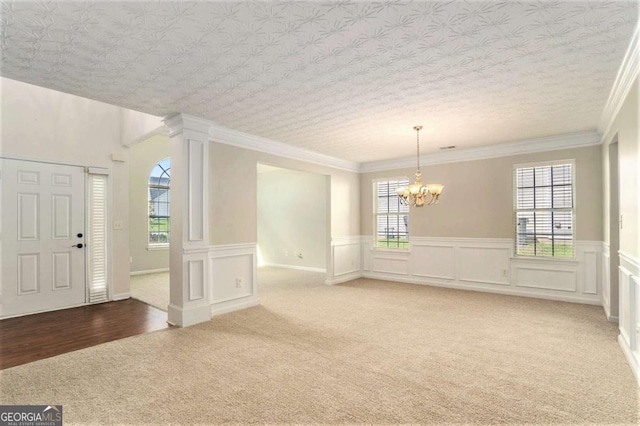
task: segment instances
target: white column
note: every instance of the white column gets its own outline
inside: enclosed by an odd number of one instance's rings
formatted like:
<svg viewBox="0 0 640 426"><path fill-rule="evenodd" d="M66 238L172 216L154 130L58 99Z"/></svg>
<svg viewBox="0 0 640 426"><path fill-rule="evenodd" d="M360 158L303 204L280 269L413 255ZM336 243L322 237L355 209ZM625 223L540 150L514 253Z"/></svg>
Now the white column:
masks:
<svg viewBox="0 0 640 426"><path fill-rule="evenodd" d="M171 230L170 253L170 303L168 309L168 323L183 327L206 321L211 319L211 298L209 284L209 259L208 176L208 126L203 122L184 114L179 114L164 120L169 129L171 142Z"/></svg>

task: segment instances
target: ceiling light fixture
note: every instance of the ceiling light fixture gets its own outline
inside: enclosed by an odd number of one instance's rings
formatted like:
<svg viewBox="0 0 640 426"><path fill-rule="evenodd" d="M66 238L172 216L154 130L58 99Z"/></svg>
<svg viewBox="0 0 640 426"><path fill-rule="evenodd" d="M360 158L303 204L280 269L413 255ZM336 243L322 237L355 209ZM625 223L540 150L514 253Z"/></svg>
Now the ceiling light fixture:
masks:
<svg viewBox="0 0 640 426"><path fill-rule="evenodd" d="M415 182L407 187L399 187L396 191L403 205L421 207L425 205L432 205L438 203L440 194L442 193L444 186L440 184L430 184L424 185L422 179L420 168L419 134L419 132L423 126L415 126L414 129L417 133L417 170L415 174Z"/></svg>

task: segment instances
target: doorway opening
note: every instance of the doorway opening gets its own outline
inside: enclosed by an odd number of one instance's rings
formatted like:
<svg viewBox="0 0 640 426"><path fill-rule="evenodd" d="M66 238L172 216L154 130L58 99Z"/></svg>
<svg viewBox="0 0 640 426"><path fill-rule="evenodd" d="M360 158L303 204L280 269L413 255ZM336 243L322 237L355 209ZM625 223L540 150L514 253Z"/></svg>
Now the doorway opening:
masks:
<svg viewBox="0 0 640 426"><path fill-rule="evenodd" d="M278 167L258 163L257 168L257 224L258 264L259 268L258 279L259 284L270 280L260 278L272 275L266 270L293 271L325 276L327 270L330 235L330 176ZM282 277L292 275L284 273Z"/></svg>
<svg viewBox="0 0 640 426"><path fill-rule="evenodd" d="M166 312L169 304L170 280L169 270L170 266L169 254L171 227L171 166L169 137L165 135L156 135L130 147L130 243L130 275L131 297Z"/></svg>

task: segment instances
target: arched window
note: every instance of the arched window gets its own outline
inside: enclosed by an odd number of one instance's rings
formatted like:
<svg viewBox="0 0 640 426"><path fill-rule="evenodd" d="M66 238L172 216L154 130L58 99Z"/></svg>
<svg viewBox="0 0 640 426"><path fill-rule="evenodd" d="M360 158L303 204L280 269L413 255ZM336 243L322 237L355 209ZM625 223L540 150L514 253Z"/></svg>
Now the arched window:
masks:
<svg viewBox="0 0 640 426"><path fill-rule="evenodd" d="M149 213L148 240L149 244L169 244L170 238L170 158L165 158L156 165L152 170L149 177L149 189L148 193Z"/></svg>

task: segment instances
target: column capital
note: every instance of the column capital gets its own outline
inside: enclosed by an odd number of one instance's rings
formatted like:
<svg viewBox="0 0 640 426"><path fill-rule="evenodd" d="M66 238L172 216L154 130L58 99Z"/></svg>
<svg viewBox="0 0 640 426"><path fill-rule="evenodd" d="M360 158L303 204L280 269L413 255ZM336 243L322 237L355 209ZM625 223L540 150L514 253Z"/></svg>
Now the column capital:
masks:
<svg viewBox="0 0 640 426"><path fill-rule="evenodd" d="M179 134L188 132L190 134L188 138L194 138L208 140L209 136L209 130L211 126L215 125L212 121L182 113L177 113L177 114L164 118L164 123L169 129L169 136L172 137Z"/></svg>

